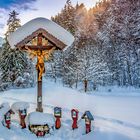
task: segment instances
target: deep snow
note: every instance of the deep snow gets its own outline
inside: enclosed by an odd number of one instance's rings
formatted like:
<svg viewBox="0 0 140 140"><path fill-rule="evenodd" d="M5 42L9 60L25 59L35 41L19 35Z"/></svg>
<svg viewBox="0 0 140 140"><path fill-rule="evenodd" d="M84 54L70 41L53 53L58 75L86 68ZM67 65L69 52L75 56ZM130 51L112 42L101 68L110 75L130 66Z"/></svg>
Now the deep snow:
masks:
<svg viewBox="0 0 140 140"><path fill-rule="evenodd" d="M97 96L97 94L88 94L82 93L70 88L64 87L59 83L54 83L49 81L44 83L43 88L43 105L45 113L53 113L53 108L56 106L62 107L62 129L54 131L51 135L47 135L41 139L56 140L74 140L72 139L81 140L140 140L140 100L139 96L135 97L131 96ZM35 88L21 89L6 91L0 94L0 104L3 102L9 102L11 106L13 103L19 101L25 101L30 103L30 107L27 112L31 112L35 111L36 105L36 86ZM24 130L20 129L18 122L19 121L17 116L13 114L12 119L12 127L10 131L0 125L0 140L15 140L26 140L37 139L35 135L30 133L27 129ZM92 131L89 135L84 135L84 120L80 119L85 110L90 110L93 115L95 119L92 123ZM80 114L79 120L79 129L75 130L76 131L71 130L71 116L70 111L73 107L80 111L79 116Z"/></svg>

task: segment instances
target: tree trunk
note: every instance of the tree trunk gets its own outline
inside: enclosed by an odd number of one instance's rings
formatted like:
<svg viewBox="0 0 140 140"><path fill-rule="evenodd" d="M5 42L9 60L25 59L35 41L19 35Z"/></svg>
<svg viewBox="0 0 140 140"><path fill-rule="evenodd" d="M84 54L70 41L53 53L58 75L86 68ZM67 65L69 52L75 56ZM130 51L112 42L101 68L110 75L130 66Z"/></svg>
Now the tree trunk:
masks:
<svg viewBox="0 0 140 140"><path fill-rule="evenodd" d="M86 78L84 81L84 91L87 92L87 90L88 82Z"/></svg>
<svg viewBox="0 0 140 140"><path fill-rule="evenodd" d="M78 86L78 72L77 74L76 77L77 75L76 80L76 90Z"/></svg>
<svg viewBox="0 0 140 140"><path fill-rule="evenodd" d="M128 80L128 84L132 86L134 84L132 83L131 70L130 65L128 59L127 61L127 70Z"/></svg>

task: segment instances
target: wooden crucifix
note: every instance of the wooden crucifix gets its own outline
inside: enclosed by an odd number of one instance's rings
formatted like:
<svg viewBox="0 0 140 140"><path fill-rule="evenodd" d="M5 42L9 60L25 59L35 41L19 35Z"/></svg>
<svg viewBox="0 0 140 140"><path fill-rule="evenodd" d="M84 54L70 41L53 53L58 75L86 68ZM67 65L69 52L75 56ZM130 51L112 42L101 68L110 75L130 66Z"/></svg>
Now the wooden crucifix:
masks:
<svg viewBox="0 0 140 140"><path fill-rule="evenodd" d="M48 41L47 41L45 46L44 47L42 41L43 37L41 33L39 35L38 33L37 40L37 45L32 45L34 46L30 45L28 46L27 44L25 47L26 51L28 52L31 58L32 59L36 57L37 58L37 62L36 66L37 74L38 85L37 89L38 87L37 92L37 106L36 111L43 112L42 103L42 76L45 71L44 60L46 59L47 61L50 57L52 53L55 49L56 48L48 45Z"/></svg>
<svg viewBox="0 0 140 140"><path fill-rule="evenodd" d="M36 67L38 75L37 76L38 81L36 82L38 83L37 90L37 108L36 110L40 112L43 112L42 103L42 76L45 71L44 61L49 59L54 50L63 50L67 49L68 46L71 46L74 41L74 38L70 33L60 26L52 21L48 19L42 18L39 17L39 18L34 19L26 23L8 36L8 41L11 47L14 48L21 49L19 50L28 52L32 59L36 57L37 58L37 62Z"/></svg>

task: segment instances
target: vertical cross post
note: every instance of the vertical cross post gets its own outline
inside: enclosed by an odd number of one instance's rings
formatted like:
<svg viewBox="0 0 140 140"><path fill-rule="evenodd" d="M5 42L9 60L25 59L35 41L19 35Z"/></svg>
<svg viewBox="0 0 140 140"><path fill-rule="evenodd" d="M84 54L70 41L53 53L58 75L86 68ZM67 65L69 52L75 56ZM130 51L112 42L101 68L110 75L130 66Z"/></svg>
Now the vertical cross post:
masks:
<svg viewBox="0 0 140 140"><path fill-rule="evenodd" d="M39 79L39 74L40 72L38 68L37 70L37 78L38 82L37 89L37 106L36 111L41 112L43 112L42 103L42 77L40 81ZM37 41L37 46L42 46L42 34L38 34ZM37 59L37 61L38 61L38 60Z"/></svg>

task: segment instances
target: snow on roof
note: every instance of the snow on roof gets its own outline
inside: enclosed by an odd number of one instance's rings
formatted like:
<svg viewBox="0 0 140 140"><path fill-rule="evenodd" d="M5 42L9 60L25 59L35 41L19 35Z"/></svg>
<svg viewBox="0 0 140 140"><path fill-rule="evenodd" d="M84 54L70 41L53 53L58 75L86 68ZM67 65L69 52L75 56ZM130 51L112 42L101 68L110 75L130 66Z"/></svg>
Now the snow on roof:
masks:
<svg viewBox="0 0 140 140"><path fill-rule="evenodd" d="M28 123L32 125L43 125L47 124L50 125L54 125L55 122L54 117L52 114L43 113L39 112L33 112L29 114L28 117Z"/></svg>
<svg viewBox="0 0 140 140"><path fill-rule="evenodd" d="M0 106L0 121L2 121L4 117L4 116L10 109L10 107L8 103L2 103Z"/></svg>
<svg viewBox="0 0 140 140"><path fill-rule="evenodd" d="M18 102L14 103L11 107L14 112L18 112L19 110L23 110L29 108L29 103L25 102Z"/></svg>
<svg viewBox="0 0 140 140"><path fill-rule="evenodd" d="M54 22L48 19L44 18L40 18L42 17L38 18L37 18L30 21L25 24L17 29L17 30L9 35L8 40L11 47L14 48L17 43L18 43L37 30L41 28L46 30L49 33L65 44L67 46L71 46L74 41L74 38L72 34L71 34L63 28Z"/></svg>

